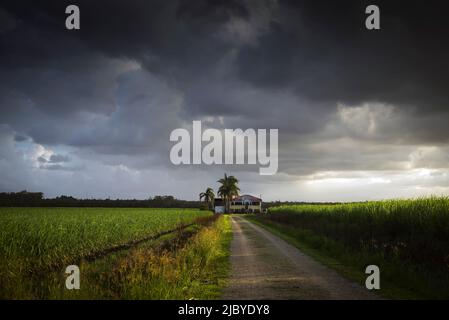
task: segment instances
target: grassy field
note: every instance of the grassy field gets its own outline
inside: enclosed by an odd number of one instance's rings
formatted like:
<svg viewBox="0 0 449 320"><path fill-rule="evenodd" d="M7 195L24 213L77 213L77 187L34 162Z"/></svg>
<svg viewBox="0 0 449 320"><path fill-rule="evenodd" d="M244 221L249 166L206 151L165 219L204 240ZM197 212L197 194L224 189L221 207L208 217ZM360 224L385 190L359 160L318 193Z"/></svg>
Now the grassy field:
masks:
<svg viewBox="0 0 449 320"><path fill-rule="evenodd" d="M164 257L173 262L180 258L180 254L186 250L199 250L194 245L202 234L208 230L221 230L224 223L210 222L210 213L206 211L182 209L120 209L98 208L0 208L0 298L76 298L80 297L113 298L154 298L163 296L139 289L139 285L130 281L133 277L123 279L123 285L130 285L133 289L114 290L121 281L113 281L114 276L128 274L121 269L116 267L124 257L126 262L132 261L133 257L151 256ZM69 294L64 290L63 273L68 264L79 264L85 280L89 269L91 279L85 282L84 290ZM137 271L138 263L132 263L134 270L128 270L130 274L141 274ZM154 286L151 279L140 279L147 285ZM215 246L221 246L225 236L221 237ZM216 249L212 246L204 250L211 252ZM179 265L175 269L182 273ZM167 293L164 297L169 298L171 294ZM86 287L87 283L91 284L90 288ZM181 297L178 292L175 297ZM192 266L193 270L199 266Z"/></svg>
<svg viewBox="0 0 449 320"><path fill-rule="evenodd" d="M229 270L229 246L232 235L230 222L228 216L222 216L211 224L200 229L184 243L182 235L176 237L174 242L167 239L158 243L147 244L134 249L124 254L121 258L116 260L112 272L105 273L107 280L96 281L106 290L101 290L101 297L105 297L104 292L108 293L107 298L114 298L114 294L119 294L121 298L130 299L217 299L221 294L221 289L225 287ZM96 272L87 272L95 277ZM98 270L98 266L93 266L92 270ZM171 248L167 251L167 243ZM100 265L105 262L99 261Z"/></svg>
<svg viewBox="0 0 449 320"><path fill-rule="evenodd" d="M397 200L331 205L305 205L283 206L271 208L269 214L251 218L284 235L298 245L328 261L328 265L336 264L330 260L337 262L337 269L344 269L347 275L364 283L364 271L366 266L372 264L379 265L381 272L381 293L388 297L409 298L449 298L449 198L427 198L411 200Z"/></svg>

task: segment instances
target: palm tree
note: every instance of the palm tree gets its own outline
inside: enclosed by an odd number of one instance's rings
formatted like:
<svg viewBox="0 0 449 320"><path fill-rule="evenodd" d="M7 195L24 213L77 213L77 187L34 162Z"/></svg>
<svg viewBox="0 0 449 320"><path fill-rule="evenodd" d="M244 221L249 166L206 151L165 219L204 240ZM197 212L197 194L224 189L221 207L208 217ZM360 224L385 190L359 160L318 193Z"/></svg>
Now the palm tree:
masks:
<svg viewBox="0 0 449 320"><path fill-rule="evenodd" d="M212 188L208 187L205 192L201 192L199 195L200 199L200 202L204 197L204 201L208 204L207 205L210 210L213 206L213 202L215 197L215 194Z"/></svg>
<svg viewBox="0 0 449 320"><path fill-rule="evenodd" d="M221 185L218 190L218 195L224 200L225 204L225 211L229 213L230 206L230 202L234 196L238 196L240 190L238 186L238 179L233 176L228 176L225 172L224 178L218 180L218 181Z"/></svg>

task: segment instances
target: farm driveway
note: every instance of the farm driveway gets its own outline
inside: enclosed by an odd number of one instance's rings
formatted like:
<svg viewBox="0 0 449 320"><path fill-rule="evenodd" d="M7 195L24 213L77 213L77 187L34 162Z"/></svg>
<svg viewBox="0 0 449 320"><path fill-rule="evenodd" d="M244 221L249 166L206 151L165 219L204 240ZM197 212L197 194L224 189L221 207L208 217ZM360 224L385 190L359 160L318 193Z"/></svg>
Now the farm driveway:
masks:
<svg viewBox="0 0 449 320"><path fill-rule="evenodd" d="M378 297L363 287L347 280L331 269L314 260L283 240L262 228L235 214L231 219L234 237L231 246L231 259L232 271L229 285L225 290L222 299L377 299Z"/></svg>

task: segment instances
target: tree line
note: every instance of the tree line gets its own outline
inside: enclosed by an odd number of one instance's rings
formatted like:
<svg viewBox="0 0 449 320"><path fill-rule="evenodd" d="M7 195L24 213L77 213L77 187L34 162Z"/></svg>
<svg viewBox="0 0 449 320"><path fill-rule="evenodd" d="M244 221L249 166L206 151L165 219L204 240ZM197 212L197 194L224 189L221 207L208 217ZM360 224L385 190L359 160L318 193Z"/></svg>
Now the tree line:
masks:
<svg viewBox="0 0 449 320"><path fill-rule="evenodd" d="M41 192L34 192L20 191L22 192L0 193L0 206L3 207L109 207L154 208L196 208L200 207L200 201L190 201L177 199L171 195L155 196L145 200L131 199L78 199L71 196L62 195L55 198L44 198L44 194Z"/></svg>
<svg viewBox="0 0 449 320"><path fill-rule="evenodd" d="M74 197L64 195L53 198L44 198L43 192L32 192L22 191L20 192L0 193L0 207L101 207L144 208L207 208L213 211L213 202L216 195L211 187L206 190L207 191L200 193L200 201L181 200L169 195L158 195L145 200L131 199L78 199ZM226 207L229 208L229 203L234 195L238 195L238 180L231 176L226 176L218 181L222 184L219 189L217 195L224 200ZM339 204L330 202L326 203L297 202L289 201L274 201L272 202L263 202L263 208L268 208L285 205L312 204L322 205L323 204ZM203 204L201 200L204 200Z"/></svg>

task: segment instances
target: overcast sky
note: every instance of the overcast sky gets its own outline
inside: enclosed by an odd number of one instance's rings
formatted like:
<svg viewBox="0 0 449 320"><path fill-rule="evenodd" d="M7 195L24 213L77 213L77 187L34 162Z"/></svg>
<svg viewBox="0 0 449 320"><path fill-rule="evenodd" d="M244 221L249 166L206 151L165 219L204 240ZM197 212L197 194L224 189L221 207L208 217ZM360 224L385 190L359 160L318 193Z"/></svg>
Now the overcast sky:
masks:
<svg viewBox="0 0 449 320"><path fill-rule="evenodd" d="M63 194L79 197L146 198L152 195L169 194L185 199L197 199L198 193L209 186L217 188L216 180L226 172L239 177L242 192L262 196L265 200L352 201L449 193L449 20L442 1L361 1L215 0L39 1L3 0L0 6L0 191L43 191L48 198ZM190 127L193 120L200 120L209 128L279 129L279 170L275 176L259 176L258 166L173 166L169 159L171 130ZM81 9L81 30L69 31L65 28L65 6L76 3ZM369 31L365 28L365 7L377 3L381 12L381 30Z"/></svg>

